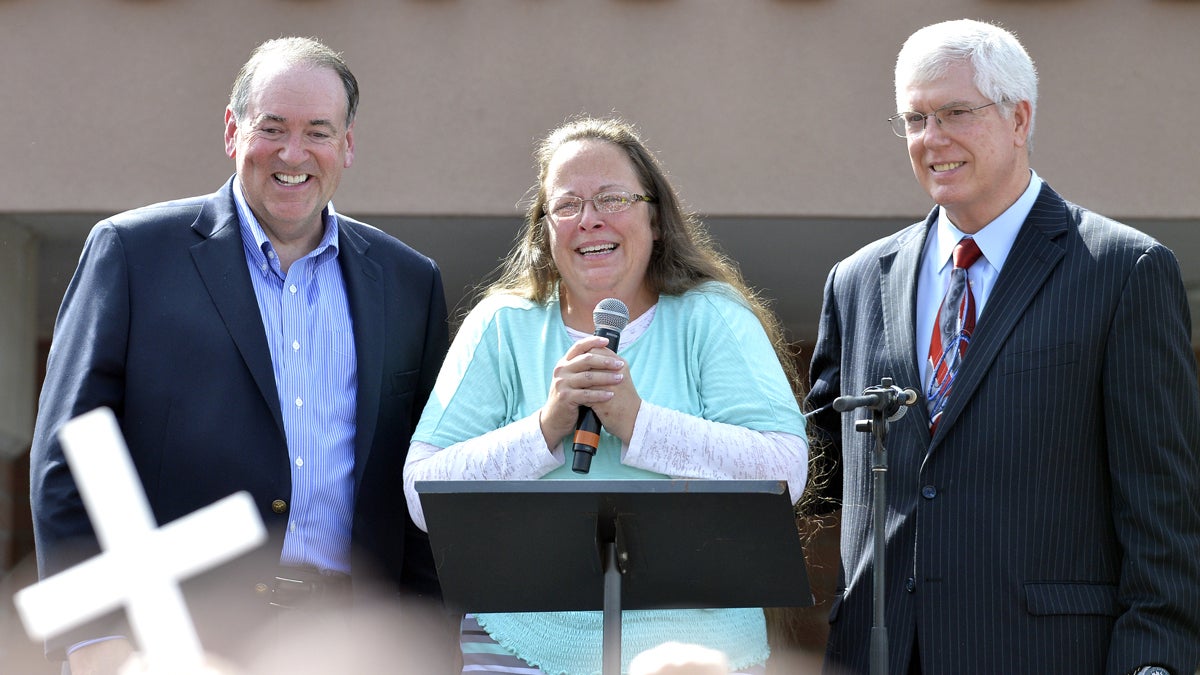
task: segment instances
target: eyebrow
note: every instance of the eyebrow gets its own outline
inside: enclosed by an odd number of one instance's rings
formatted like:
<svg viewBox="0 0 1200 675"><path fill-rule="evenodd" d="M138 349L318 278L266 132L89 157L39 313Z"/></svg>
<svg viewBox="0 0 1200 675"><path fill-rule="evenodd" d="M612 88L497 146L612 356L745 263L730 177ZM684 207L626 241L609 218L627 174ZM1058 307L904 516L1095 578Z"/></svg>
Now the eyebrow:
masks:
<svg viewBox="0 0 1200 675"><path fill-rule="evenodd" d="M975 105L965 100L953 100L932 109L933 112L956 107L973 107ZM899 115L908 112L924 114L919 111L914 109L910 109L906 111L900 111Z"/></svg>
<svg viewBox="0 0 1200 675"><path fill-rule="evenodd" d="M600 194L613 191L628 191L632 192L636 189L624 187L620 184L606 184L599 187L595 193L596 194ZM564 196L579 196L579 193L569 190L553 196L552 198Z"/></svg>
<svg viewBox="0 0 1200 675"><path fill-rule="evenodd" d="M941 110L956 107L968 107L966 108L974 107L974 104L968 101L964 100L956 100L944 104L933 110Z"/></svg>
<svg viewBox="0 0 1200 675"><path fill-rule="evenodd" d="M281 123L286 123L288 119L280 115L269 113L261 113L255 120L254 125L257 126L266 121ZM333 130L337 129L333 122L327 119L320 118L307 121L309 126L318 126L327 127Z"/></svg>

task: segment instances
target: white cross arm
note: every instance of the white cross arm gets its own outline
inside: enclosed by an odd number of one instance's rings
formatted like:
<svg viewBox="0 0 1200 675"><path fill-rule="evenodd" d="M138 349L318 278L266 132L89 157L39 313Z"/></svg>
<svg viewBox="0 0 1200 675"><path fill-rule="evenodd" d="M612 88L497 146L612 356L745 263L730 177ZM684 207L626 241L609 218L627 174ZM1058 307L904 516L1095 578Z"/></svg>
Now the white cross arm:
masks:
<svg viewBox="0 0 1200 675"><path fill-rule="evenodd" d="M103 550L98 556L17 593L13 598L29 634L36 639L51 637L123 605L152 671L160 673L180 673L203 662L203 653L179 586L179 581L235 557L263 543L268 536L251 496L243 491L158 528L112 411L100 408L67 422L59 432L66 458Z"/></svg>
<svg viewBox="0 0 1200 675"><path fill-rule="evenodd" d="M112 556L98 556L16 593L13 600L29 634L35 639L44 639L62 632L76 624L91 620L119 605L126 594L122 589L114 589L108 580L119 578L123 562ZM68 615L63 606L69 603L72 608Z"/></svg>
<svg viewBox="0 0 1200 675"><path fill-rule="evenodd" d="M249 493L240 492L177 520L147 535L143 545L125 552L110 551L18 592L13 598L29 634L36 639L45 639L113 610L138 594L137 588L147 586L148 576L183 579L233 558L262 544L266 538L266 532ZM220 548L213 548L213 541L221 541Z"/></svg>

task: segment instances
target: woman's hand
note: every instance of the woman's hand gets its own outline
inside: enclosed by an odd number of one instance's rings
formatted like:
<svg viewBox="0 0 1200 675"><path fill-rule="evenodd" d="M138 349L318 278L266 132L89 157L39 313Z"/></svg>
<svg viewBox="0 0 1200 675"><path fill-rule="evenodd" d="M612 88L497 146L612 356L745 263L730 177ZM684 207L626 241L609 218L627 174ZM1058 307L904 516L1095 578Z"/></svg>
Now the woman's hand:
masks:
<svg viewBox="0 0 1200 675"><path fill-rule="evenodd" d="M607 347L607 339L599 336L591 336L573 344L555 366L547 400L539 414L539 422L548 447L555 448L562 439L574 431L580 406L592 407L606 430L627 442L632 435L633 423L641 401L629 377L627 364Z"/></svg>
<svg viewBox="0 0 1200 675"><path fill-rule="evenodd" d="M627 363L619 357L621 379L615 384L606 388L614 395L607 400L591 405L603 428L626 444L630 442L633 434L634 426L642 401L630 376ZM617 356L605 347L600 352Z"/></svg>

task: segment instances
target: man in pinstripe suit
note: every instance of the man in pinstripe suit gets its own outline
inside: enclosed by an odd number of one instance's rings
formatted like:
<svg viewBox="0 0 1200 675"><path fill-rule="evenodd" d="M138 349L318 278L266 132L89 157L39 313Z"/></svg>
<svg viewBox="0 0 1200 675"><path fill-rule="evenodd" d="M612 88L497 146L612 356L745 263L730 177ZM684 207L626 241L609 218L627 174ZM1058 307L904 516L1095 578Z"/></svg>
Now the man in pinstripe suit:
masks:
<svg viewBox="0 0 1200 675"><path fill-rule="evenodd" d="M1029 167L1038 81L1033 64L1015 36L988 23L957 21L926 27L909 38L897 59L895 132L906 139L914 173L936 204L926 220L869 245L835 266L827 279L820 331L812 362L810 403L838 466L830 485L842 501L841 586L831 609L826 671L836 673L867 673L872 614L871 435L854 431L853 413L837 414L829 406L838 395L855 395L887 378L922 391L921 400L889 428L885 571L886 615L891 673L1156 673L1191 675L1200 660L1200 464L1200 402L1187 301L1177 261L1167 248L1139 232L1065 201ZM931 429L929 351L935 320L951 275L951 252L962 237L973 237L983 256L967 272L978 318L936 426Z"/></svg>

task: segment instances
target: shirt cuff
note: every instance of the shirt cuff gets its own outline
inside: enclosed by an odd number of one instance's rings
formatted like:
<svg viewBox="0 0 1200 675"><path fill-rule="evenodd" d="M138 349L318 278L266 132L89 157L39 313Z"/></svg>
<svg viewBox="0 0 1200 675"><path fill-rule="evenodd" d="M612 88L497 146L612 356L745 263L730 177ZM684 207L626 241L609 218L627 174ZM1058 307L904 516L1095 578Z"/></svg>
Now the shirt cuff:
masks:
<svg viewBox="0 0 1200 675"><path fill-rule="evenodd" d="M127 639L127 636L121 635L113 635L82 641L72 645L66 649L66 654L69 655L82 648L103 642L118 639Z"/></svg>

